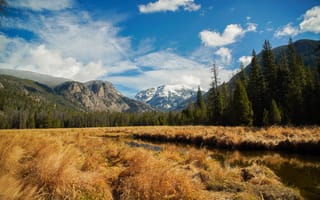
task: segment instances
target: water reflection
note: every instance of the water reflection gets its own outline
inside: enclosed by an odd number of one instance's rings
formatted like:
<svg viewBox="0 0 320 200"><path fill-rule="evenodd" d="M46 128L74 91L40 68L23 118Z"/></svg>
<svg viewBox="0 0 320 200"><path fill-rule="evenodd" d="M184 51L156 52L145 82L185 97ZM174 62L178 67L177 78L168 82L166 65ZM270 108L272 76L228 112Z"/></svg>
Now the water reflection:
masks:
<svg viewBox="0 0 320 200"><path fill-rule="evenodd" d="M320 199L320 156L309 156L301 155L285 154L270 152L260 152L262 151L250 152L229 151L219 150L215 150L211 152L211 158L218 161L224 166L228 165L231 167L246 167L250 166L255 163L255 164L264 165L268 167L276 173L276 175L280 177L282 182L290 187L294 187L299 189L302 196L303 196L307 199Z"/></svg>

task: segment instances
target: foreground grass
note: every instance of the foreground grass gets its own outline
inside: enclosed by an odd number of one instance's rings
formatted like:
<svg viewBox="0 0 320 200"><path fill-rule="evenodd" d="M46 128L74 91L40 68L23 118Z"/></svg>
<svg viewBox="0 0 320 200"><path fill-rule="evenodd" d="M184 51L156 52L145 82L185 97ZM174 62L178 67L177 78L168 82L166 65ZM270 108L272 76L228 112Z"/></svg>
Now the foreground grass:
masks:
<svg viewBox="0 0 320 200"><path fill-rule="evenodd" d="M203 134L203 137L217 132L220 128L190 127L137 127L135 128L104 128L82 129L22 130L6 130L0 131L0 199L149 199L296 199L302 199L298 191L283 185L278 177L267 167L253 162L250 166L242 167L237 166L233 167L223 165L218 161L211 158L209 152L193 148L179 148L168 145L157 151L140 147L130 147L123 136L128 136L140 134L163 134L170 137L175 134L179 135L184 134L189 137ZM233 136L233 140L241 140L243 128L235 128L236 133L240 132L240 136ZM270 136L282 138L283 134L272 133ZM98 137L96 136L106 136L111 138ZM226 133L226 137L232 137ZM257 133L258 139L261 133Z"/></svg>

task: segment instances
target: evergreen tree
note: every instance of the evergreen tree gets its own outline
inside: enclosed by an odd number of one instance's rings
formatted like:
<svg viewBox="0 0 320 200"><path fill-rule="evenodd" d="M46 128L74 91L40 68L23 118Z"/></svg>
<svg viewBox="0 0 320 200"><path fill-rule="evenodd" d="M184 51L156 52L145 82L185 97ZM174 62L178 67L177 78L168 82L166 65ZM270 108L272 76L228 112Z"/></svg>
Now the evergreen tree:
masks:
<svg viewBox="0 0 320 200"><path fill-rule="evenodd" d="M270 106L269 113L268 112L269 116L268 118L269 120L269 124L273 125L276 124L280 124L281 122L281 114L275 101L275 100L272 99Z"/></svg>
<svg viewBox="0 0 320 200"><path fill-rule="evenodd" d="M270 125L269 118L269 111L266 109L264 109L263 116L263 125L265 126L269 126Z"/></svg>
<svg viewBox="0 0 320 200"><path fill-rule="evenodd" d="M203 99L202 93L200 87L201 86L198 86L197 97L197 99L196 104L198 108L203 109L205 108L205 103Z"/></svg>
<svg viewBox="0 0 320 200"><path fill-rule="evenodd" d="M262 124L263 113L265 106L265 87L264 78L260 68L260 66L258 62L258 59L254 50L253 49L251 65L250 74L247 91L249 98L252 103L252 107L254 114L254 125L261 126Z"/></svg>
<svg viewBox="0 0 320 200"><path fill-rule="evenodd" d="M195 113L194 115L197 121L197 123L202 124L206 121L207 115L207 110L206 105L204 101L200 87L201 86L198 86L197 97Z"/></svg>
<svg viewBox="0 0 320 200"><path fill-rule="evenodd" d="M212 119L215 125L216 124L221 124L223 120L224 105L224 101L220 91L216 91L215 96L214 94L213 105L213 114Z"/></svg>
<svg viewBox="0 0 320 200"><path fill-rule="evenodd" d="M278 91L275 98L275 99L279 104L280 109L281 107L282 113L282 121L285 125L291 121L289 114L289 109L288 102L290 101L289 92L289 88L291 80L291 76L288 65L287 57L285 51L282 51L281 54L278 70L277 75L278 73L277 80Z"/></svg>
<svg viewBox="0 0 320 200"><path fill-rule="evenodd" d="M248 126L252 125L253 121L253 112L251 104L247 95L247 93L245 89L241 80L238 80L236 84L235 89L233 94L233 98L231 106L232 110L232 114L231 112L232 117L233 125L243 125Z"/></svg>
<svg viewBox="0 0 320 200"><path fill-rule="evenodd" d="M243 64L241 61L240 66L240 70L239 77L240 79L243 83L245 87L247 87L248 81L248 77L246 71L245 73L245 69Z"/></svg>
<svg viewBox="0 0 320 200"><path fill-rule="evenodd" d="M290 74L289 87L287 91L288 98L287 96L288 103L287 101L288 106L288 110L290 118L294 124L300 124L302 121L301 117L303 114L303 108L302 110L303 102L303 91L306 84L306 80L304 67L301 58L297 55L293 44L292 39L289 40L288 49L288 63Z"/></svg>
<svg viewBox="0 0 320 200"><path fill-rule="evenodd" d="M277 77L277 73L275 61L275 57L272 51L272 49L271 45L268 40L265 40L263 47L262 54L262 63L264 71L265 76L264 74L266 84L266 88L267 102L269 102L272 100L271 99L275 98L277 91L277 82L276 84Z"/></svg>

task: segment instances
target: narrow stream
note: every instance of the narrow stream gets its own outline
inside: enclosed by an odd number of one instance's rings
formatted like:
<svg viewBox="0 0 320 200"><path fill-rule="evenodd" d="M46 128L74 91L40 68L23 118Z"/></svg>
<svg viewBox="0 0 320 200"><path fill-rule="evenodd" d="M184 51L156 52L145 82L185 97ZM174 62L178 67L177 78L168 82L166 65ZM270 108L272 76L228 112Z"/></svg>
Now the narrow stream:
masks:
<svg viewBox="0 0 320 200"><path fill-rule="evenodd" d="M260 164L264 165L273 170L275 174L281 178L281 180L285 185L299 189L301 194L304 198L309 199L315 200L320 199L320 156L314 156L291 154L287 154L276 152L241 152L237 151L233 152L220 151L212 151L213 155L219 155L225 159L224 163L228 163L230 166L243 166L250 165L254 163Z"/></svg>

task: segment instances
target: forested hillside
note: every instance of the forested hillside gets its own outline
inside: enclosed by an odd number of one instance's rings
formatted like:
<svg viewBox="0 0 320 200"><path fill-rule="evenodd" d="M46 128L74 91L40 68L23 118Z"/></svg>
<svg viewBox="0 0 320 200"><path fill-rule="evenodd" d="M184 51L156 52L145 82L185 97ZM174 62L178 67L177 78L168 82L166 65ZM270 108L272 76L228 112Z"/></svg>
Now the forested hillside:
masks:
<svg viewBox="0 0 320 200"><path fill-rule="evenodd" d="M33 128L66 127L118 126L139 125L228 125L267 126L276 124L287 125L320 125L320 68L319 41L298 41L298 45L290 40L288 46L276 48L272 51L271 45L268 41L264 42L262 52L257 56L255 51L252 52L252 61L247 69L242 68L241 72L234 77L231 82L218 86L218 76L212 80L212 87L204 97L199 88L196 101L180 112L157 112L142 103L134 101L119 94L110 83L95 81L84 84L76 82L66 82L54 88L32 81L1 75L0 80L0 128ZM295 48L299 46L299 53Z"/></svg>
<svg viewBox="0 0 320 200"><path fill-rule="evenodd" d="M223 85L219 88L214 86L210 91L208 99L209 105L209 116L211 123L237 125L253 125L257 126L279 124L292 124L296 125L309 124L320 124L320 57L319 50L320 46L318 41L311 42L307 40L294 43L290 40L288 46L277 48L273 51L269 42L265 40L259 60L254 49L252 53L252 61L247 69L242 69L240 73L232 80L232 83ZM297 53L295 46L299 47L299 50L302 54ZM235 83L236 87L229 86ZM309 64L306 67L305 63ZM235 88L231 90L227 89Z"/></svg>

